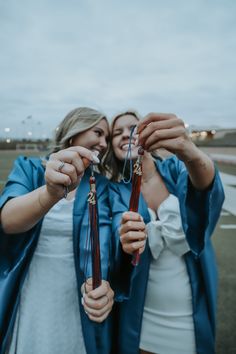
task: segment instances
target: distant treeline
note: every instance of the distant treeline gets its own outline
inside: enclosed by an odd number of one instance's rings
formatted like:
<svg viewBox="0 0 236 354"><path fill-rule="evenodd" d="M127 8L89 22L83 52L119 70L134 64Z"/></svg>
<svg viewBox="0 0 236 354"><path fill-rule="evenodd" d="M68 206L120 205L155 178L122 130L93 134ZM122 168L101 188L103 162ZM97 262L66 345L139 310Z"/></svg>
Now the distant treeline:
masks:
<svg viewBox="0 0 236 354"><path fill-rule="evenodd" d="M17 139L9 139L11 140L7 142L6 140L0 140L0 150L33 150L44 151L49 149L51 144L51 140L50 139L42 140L31 140L21 139L23 140Z"/></svg>

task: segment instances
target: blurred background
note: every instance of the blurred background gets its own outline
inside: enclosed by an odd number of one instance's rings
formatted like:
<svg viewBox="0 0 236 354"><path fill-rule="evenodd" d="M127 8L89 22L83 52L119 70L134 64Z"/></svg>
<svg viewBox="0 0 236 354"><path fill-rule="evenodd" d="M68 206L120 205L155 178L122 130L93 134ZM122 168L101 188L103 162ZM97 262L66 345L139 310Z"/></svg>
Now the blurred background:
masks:
<svg viewBox="0 0 236 354"><path fill-rule="evenodd" d="M220 288L217 333L217 354L236 354L236 345L234 337L236 325L236 303L234 299L236 290L236 119L236 77L235 73L236 59L236 2L232 0L179 0L114 1L110 0L41 0L40 2L9 0L0 3L0 190L4 185L14 159L18 154L44 156L47 152L52 137L60 121L72 109L79 106L89 106L103 111L109 118L120 111L134 109L144 116L150 111L173 113L183 119L194 142L211 156L220 170L225 190L226 198L219 222L213 237L219 266Z"/></svg>

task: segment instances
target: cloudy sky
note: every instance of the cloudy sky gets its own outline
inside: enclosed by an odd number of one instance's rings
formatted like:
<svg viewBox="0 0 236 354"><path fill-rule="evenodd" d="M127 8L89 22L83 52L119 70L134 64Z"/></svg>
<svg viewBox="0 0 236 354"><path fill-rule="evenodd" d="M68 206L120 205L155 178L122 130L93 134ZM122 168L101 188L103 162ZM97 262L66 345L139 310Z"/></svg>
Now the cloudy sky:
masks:
<svg viewBox="0 0 236 354"><path fill-rule="evenodd" d="M11 129L10 134L17 136L25 135L27 130L32 130L34 135L50 135L52 131L68 111L78 106L89 106L100 109L109 116L128 108L134 108L144 115L151 111L174 113L184 119L185 123L197 125L216 125L236 128L236 0L142 0L42 0L38 1L26 0L0 0L0 136L8 133L3 130L7 127Z"/></svg>

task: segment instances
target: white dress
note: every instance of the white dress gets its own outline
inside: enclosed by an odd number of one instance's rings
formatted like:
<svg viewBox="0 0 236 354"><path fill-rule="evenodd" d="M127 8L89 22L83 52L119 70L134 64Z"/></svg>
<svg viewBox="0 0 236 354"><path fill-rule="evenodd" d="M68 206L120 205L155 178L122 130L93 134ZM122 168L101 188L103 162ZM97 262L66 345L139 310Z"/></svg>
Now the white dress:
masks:
<svg viewBox="0 0 236 354"><path fill-rule="evenodd" d="M151 262L143 316L140 345L141 349L154 353L163 354L192 354L196 353L196 349L193 318L192 299L191 288L185 262L183 256L189 249L182 227L178 200L174 195L170 194L167 199L162 202L157 211L159 220L157 220L154 212L149 210L151 221L147 226L148 230L148 238L149 244L153 258Z"/></svg>
<svg viewBox="0 0 236 354"><path fill-rule="evenodd" d="M11 354L86 354L82 332L79 308L79 302L73 252L72 229L72 213L74 200L67 201L66 199L61 199L47 214L44 219L38 244L35 251L30 267L21 292L20 302L9 352Z"/></svg>

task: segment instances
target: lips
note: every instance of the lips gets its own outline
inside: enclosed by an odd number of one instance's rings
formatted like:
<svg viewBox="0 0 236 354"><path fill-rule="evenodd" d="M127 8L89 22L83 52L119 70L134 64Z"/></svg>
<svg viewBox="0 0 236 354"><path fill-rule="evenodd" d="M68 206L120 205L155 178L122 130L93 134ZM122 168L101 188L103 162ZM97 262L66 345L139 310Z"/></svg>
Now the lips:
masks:
<svg viewBox="0 0 236 354"><path fill-rule="evenodd" d="M135 144L133 143L129 144L125 143L127 144L123 144L120 146L121 150L126 151L129 149L130 146L132 150L135 146Z"/></svg>

